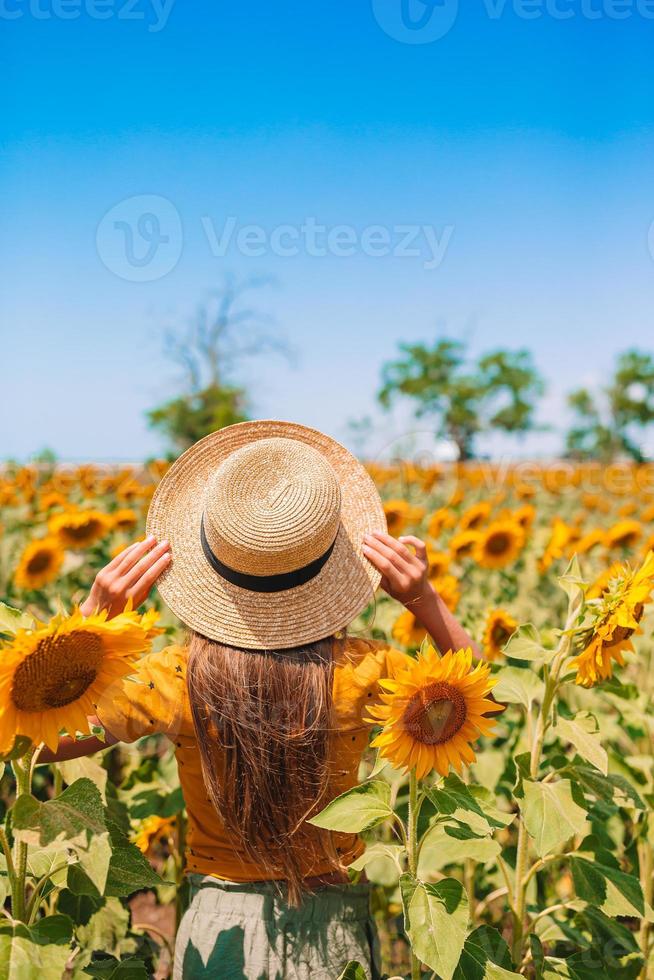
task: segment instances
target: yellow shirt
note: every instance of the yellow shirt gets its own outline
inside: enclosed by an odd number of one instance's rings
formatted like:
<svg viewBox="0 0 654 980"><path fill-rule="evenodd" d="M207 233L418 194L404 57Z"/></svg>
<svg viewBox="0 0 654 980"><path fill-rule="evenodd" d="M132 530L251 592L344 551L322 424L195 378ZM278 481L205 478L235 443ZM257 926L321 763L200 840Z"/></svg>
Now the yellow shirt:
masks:
<svg viewBox="0 0 654 980"><path fill-rule="evenodd" d="M186 871L238 882L258 881L268 877L267 872L242 853L223 825L205 790L186 685L187 649L173 646L146 656L139 662L136 672L100 701L96 713L105 729L121 741L132 742L148 734L163 733L173 741L188 818ZM329 799L356 785L360 758L368 742L368 727L363 721L366 704L376 696L378 680L388 674L406 656L382 642L348 638L335 657L333 692L336 731L331 745ZM343 863L348 865L363 848L356 835L336 834L334 842ZM327 873L331 868L322 855L306 848L303 873L307 878Z"/></svg>

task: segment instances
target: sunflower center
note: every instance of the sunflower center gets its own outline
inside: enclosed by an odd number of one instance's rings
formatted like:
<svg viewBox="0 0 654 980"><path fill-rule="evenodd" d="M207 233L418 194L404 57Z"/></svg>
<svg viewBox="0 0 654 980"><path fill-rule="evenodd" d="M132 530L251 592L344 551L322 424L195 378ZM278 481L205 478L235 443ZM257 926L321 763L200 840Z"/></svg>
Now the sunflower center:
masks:
<svg viewBox="0 0 654 980"><path fill-rule="evenodd" d="M78 699L94 681L103 659L103 646L101 638L93 633L81 630L69 635L55 635L42 639L36 648L17 668L14 675L11 693L11 699L18 710L28 712L40 712L64 706Z"/></svg>
<svg viewBox="0 0 654 980"><path fill-rule="evenodd" d="M433 683L415 694L409 703L404 714L404 721L409 734L416 740L428 745L441 744L450 740L463 725L468 715L464 696L457 688L447 683Z"/></svg>
<svg viewBox="0 0 654 980"><path fill-rule="evenodd" d="M509 638L511 634L502 624L497 624L493 627L491 637L494 645L500 647L504 645Z"/></svg>
<svg viewBox="0 0 654 980"><path fill-rule="evenodd" d="M507 551L511 543L509 535L504 532L498 532L488 537L486 544L486 551L493 555L502 555Z"/></svg>
<svg viewBox="0 0 654 980"><path fill-rule="evenodd" d="M31 558L28 563L27 569L30 574L38 574L46 570L51 565L51 552L44 549L36 552Z"/></svg>

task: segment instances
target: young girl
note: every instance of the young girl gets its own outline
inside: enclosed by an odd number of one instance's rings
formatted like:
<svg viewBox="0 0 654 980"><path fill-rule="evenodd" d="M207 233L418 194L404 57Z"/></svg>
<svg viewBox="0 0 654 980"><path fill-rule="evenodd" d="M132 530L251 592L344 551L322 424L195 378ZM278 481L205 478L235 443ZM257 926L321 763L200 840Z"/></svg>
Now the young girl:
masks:
<svg viewBox="0 0 654 980"><path fill-rule="evenodd" d="M318 431L294 424L273 421L238 424L204 438L177 460L156 490L148 517L148 538L123 552L99 573L81 610L87 615L101 608L116 616L129 600L142 604L156 579L162 597L189 630L188 643L144 656L131 678L103 694L94 721L104 727L107 741L62 739L55 760L67 759L149 734L164 733L173 740L188 814L187 864L192 896L176 940L174 977L335 980L349 959L359 960L373 978L380 974L366 884L349 885L346 868L364 849L354 834L329 834L312 828L305 820L354 784L369 732L362 719L379 681L405 656L384 643L345 636L343 630L373 598L378 585L410 609L442 650L474 645L428 583L425 545L418 539L388 537L380 497L364 468L346 449Z"/></svg>

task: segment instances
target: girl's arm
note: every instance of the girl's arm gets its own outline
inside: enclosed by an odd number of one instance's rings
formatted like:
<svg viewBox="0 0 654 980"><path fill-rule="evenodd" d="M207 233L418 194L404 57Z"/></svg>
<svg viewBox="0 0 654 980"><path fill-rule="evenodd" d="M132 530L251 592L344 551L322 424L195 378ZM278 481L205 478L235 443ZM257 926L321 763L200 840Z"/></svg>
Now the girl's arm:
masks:
<svg viewBox="0 0 654 980"><path fill-rule="evenodd" d="M481 657L478 648L468 633L449 610L428 580L428 566L426 546L421 540L413 536L407 536L396 539L387 534L376 532L365 536L363 550L365 555L382 574L381 587L393 598L400 602L413 613L441 651L462 649L470 647L476 657ZM413 552L406 544L412 545Z"/></svg>
<svg viewBox="0 0 654 980"><path fill-rule="evenodd" d="M103 741L97 735L81 739L74 739L68 736L60 737L57 750L54 752L44 746L38 756L37 764L53 763L67 761L92 755L116 744L120 741L105 729L105 736ZM88 718L90 728L100 726L99 718L95 717Z"/></svg>

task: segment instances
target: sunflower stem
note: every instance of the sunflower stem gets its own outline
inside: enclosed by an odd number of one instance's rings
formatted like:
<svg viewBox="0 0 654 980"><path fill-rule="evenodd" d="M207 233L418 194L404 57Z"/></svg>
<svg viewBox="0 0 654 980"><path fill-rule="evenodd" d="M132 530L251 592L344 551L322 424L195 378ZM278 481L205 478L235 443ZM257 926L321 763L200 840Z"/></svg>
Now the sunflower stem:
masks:
<svg viewBox="0 0 654 980"><path fill-rule="evenodd" d="M410 771L408 812L407 843L408 867L413 879L417 878L418 851L418 814L419 810L418 797L418 782L415 767ZM411 953L411 980L420 980L421 974L421 965L412 948Z"/></svg>
<svg viewBox="0 0 654 980"><path fill-rule="evenodd" d="M14 866L15 872L12 884L12 914L15 920L26 921L26 880L28 849L27 843L17 840L14 845ZM31 795L32 763L36 749L32 746L20 761L15 759L12 766L16 780L16 800L25 795Z"/></svg>

